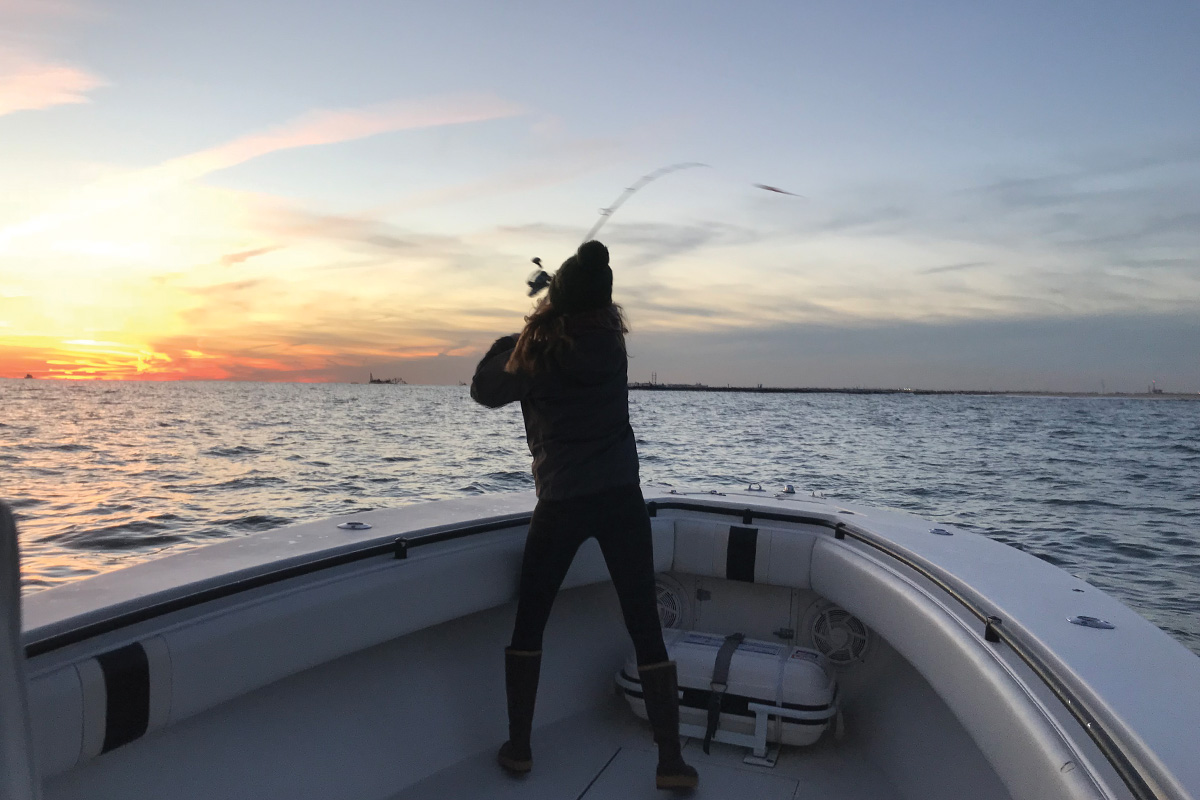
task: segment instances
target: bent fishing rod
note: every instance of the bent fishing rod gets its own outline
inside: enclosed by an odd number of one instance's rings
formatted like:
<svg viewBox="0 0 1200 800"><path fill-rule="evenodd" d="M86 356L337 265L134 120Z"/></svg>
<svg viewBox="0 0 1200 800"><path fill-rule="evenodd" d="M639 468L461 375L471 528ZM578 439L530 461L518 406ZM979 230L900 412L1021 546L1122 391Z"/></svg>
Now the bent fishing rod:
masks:
<svg viewBox="0 0 1200 800"><path fill-rule="evenodd" d="M582 243L592 240L611 217L629 198L650 183L669 174L692 168L710 166L699 162L682 162L665 166L643 176L633 184L622 191L611 205L601 209L599 218L583 238ZM544 268L540 257L533 257L532 262L538 267L529 277L526 282L529 289L528 296L533 297L548 287L552 277ZM796 197L802 196L773 186L754 182L753 187L776 193Z"/></svg>

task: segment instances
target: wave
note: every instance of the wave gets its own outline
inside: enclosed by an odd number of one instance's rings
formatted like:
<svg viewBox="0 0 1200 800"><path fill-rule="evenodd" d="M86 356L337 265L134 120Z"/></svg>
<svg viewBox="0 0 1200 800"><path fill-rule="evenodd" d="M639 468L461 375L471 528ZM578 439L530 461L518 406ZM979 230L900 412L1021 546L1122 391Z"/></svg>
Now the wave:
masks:
<svg viewBox="0 0 1200 800"><path fill-rule="evenodd" d="M1123 543L1117 542L1112 545L1112 550L1125 556L1143 560L1155 559L1163 555L1162 551L1146 545L1131 543Z"/></svg>
<svg viewBox="0 0 1200 800"><path fill-rule="evenodd" d="M185 536L165 532L170 526L150 520L136 520L98 528L90 528L63 533L57 537L45 537L51 541L58 540L63 546L74 549L114 551L152 547L159 547L186 540Z"/></svg>
<svg viewBox="0 0 1200 800"><path fill-rule="evenodd" d="M267 514L255 514L222 521L225 526L239 531L262 531L290 524L296 520L292 518Z"/></svg>
<svg viewBox="0 0 1200 800"><path fill-rule="evenodd" d="M1080 499L1049 497L1041 500L1041 504L1052 506L1082 508L1100 508L1123 509L1127 506L1121 504L1099 499Z"/></svg>
<svg viewBox="0 0 1200 800"><path fill-rule="evenodd" d="M1067 567L1073 565L1074 562L1072 560L1060 557L1048 552L1042 551L1026 550L1032 555L1042 560L1059 567Z"/></svg>
<svg viewBox="0 0 1200 800"><path fill-rule="evenodd" d="M264 452L255 448L243 445L239 445L232 447L219 447L213 448L203 451L203 454L222 457L235 457L245 455L256 455Z"/></svg>
<svg viewBox="0 0 1200 800"><path fill-rule="evenodd" d="M19 497L17 498L4 501L13 509L29 508L45 504L46 500L30 497Z"/></svg>
<svg viewBox="0 0 1200 800"><path fill-rule="evenodd" d="M272 476L244 476L214 485L210 488L222 490L235 490L280 485L287 483L283 478Z"/></svg>

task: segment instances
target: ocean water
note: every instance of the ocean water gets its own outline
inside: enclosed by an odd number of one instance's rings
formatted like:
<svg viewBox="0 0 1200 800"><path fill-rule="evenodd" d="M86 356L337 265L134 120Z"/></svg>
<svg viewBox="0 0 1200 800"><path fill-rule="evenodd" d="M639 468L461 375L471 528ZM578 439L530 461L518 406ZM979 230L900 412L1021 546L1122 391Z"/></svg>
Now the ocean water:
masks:
<svg viewBox="0 0 1200 800"><path fill-rule="evenodd" d="M803 395L633 391L630 409L641 456L643 484L654 487L711 489L760 482L770 490L788 483L835 498L900 509L983 533L1054 563L1117 596L1199 654L1200 642L1200 402L1144 399L893 395ZM519 407L490 411L471 402L466 387L223 383L74 383L0 379L0 496L14 507L21 533L27 593L219 540L331 515L472 494L533 488Z"/></svg>

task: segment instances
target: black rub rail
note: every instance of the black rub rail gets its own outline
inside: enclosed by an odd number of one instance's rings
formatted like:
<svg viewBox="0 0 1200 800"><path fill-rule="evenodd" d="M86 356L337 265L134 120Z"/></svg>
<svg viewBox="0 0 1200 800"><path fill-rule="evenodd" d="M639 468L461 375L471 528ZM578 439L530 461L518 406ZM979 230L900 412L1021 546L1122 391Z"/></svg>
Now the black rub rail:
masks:
<svg viewBox="0 0 1200 800"><path fill-rule="evenodd" d="M910 557L887 542L843 522L821 517L792 513L732 508L685 501L652 501L646 504L651 517L664 510L682 510L724 516L740 517L743 525L758 520L805 524L831 529L836 539L850 538L881 552L916 572L953 598L984 624L985 642L1006 644L1045 684L1090 737L1138 800L1159 800L1159 796L1120 748L1102 723L1039 656L1005 628L1000 618L987 612L924 564ZM144 621L250 590L342 565L380 556L405 559L413 548L526 525L531 521L532 513L523 513L485 522L408 536L254 575L155 603L31 642L26 645L26 656L30 658Z"/></svg>
<svg viewBox="0 0 1200 800"><path fill-rule="evenodd" d="M257 574L153 603L91 623L27 643L25 650L28 659L129 626L182 610L258 588L343 565L380 556L406 557L411 548L527 525L533 515L524 513L486 522L445 529L425 534L403 537Z"/></svg>

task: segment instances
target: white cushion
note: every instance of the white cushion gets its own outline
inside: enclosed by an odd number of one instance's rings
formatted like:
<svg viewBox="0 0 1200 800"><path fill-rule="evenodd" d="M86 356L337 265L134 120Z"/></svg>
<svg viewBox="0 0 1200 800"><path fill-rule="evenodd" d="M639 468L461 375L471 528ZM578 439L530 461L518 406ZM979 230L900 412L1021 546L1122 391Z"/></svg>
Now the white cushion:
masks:
<svg viewBox="0 0 1200 800"><path fill-rule="evenodd" d="M757 529L754 565L754 582L796 588L810 588L811 549L818 535L818 529L789 529L764 527L752 524L744 525L738 522L718 522L681 519L675 521L674 557L671 569L677 572L709 577L728 578L727 566L730 531L733 526Z"/></svg>

